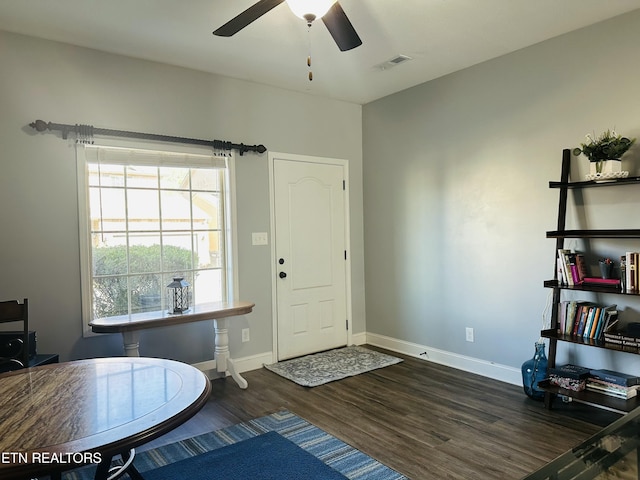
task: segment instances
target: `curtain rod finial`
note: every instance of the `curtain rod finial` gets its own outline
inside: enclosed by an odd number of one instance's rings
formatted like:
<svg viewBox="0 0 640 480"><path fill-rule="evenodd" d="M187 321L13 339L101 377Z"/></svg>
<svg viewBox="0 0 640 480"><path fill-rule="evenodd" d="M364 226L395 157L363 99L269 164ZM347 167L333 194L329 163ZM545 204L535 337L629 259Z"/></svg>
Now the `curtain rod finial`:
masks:
<svg viewBox="0 0 640 480"><path fill-rule="evenodd" d="M48 129L50 129L51 124L46 122L42 120L36 120L36 121L29 124L32 128L36 129L38 132L42 132Z"/></svg>

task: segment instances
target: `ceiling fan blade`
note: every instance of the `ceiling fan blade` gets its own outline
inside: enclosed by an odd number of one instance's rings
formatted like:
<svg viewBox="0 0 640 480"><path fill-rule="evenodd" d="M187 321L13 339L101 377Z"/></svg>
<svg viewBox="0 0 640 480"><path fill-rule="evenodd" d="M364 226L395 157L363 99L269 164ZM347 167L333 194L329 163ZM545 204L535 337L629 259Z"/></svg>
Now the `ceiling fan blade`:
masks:
<svg viewBox="0 0 640 480"><path fill-rule="evenodd" d="M284 0L259 0L259 1L214 31L213 34L217 36L230 37L280 4L284 2Z"/></svg>
<svg viewBox="0 0 640 480"><path fill-rule="evenodd" d="M321 18L341 51L348 51L361 45L362 41L356 32L353 26L338 2L335 2L328 12Z"/></svg>

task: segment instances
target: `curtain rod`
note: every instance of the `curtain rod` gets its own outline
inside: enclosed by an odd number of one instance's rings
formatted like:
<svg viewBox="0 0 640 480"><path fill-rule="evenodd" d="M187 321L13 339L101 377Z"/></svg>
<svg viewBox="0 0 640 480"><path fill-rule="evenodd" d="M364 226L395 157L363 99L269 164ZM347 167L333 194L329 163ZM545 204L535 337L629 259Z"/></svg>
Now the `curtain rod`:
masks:
<svg viewBox="0 0 640 480"><path fill-rule="evenodd" d="M97 128L91 125L79 125L61 124L37 120L29 124L33 128L39 132L43 132L46 130L55 131L53 130L62 131L62 139L67 139L69 133L75 133L78 142L93 143L92 139L93 135L100 135L144 139L186 144L210 146L214 149L221 150L238 150L241 157L246 152L256 152L261 154L266 151L265 145L250 145L238 144L227 141L215 140L206 140L155 134L117 130L102 128Z"/></svg>

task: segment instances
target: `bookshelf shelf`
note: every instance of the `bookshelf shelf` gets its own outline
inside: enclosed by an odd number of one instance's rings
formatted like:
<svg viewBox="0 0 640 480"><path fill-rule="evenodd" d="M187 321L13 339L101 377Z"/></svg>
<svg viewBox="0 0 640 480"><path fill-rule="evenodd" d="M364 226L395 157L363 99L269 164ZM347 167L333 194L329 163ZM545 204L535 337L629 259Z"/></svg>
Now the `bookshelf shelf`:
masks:
<svg viewBox="0 0 640 480"><path fill-rule="evenodd" d="M562 181L549 181L549 188L567 188L571 189L578 188L603 187L634 184L640 184L640 176L633 176L635 177L619 178L621 179L596 180L572 182Z"/></svg>
<svg viewBox="0 0 640 480"><path fill-rule="evenodd" d="M605 343L605 339L587 338L580 335L560 334L560 304L563 291L577 291L640 297L640 292L636 291L631 292L623 291L619 285L592 283L570 285L562 284L559 280L558 269L554 273L554 279L544 281L544 287L553 289L553 305L550 329L541 331L541 336L549 340L548 367L555 367L557 350L560 342L640 355L640 349L636 346L617 344L611 339ZM573 230L565 228L566 220L568 190L597 187L610 187L630 185L640 185L640 176L617 179L594 181L569 182L570 163L572 155L570 149L563 149L561 178L558 182L550 181L548 186L559 190L559 200L557 224L557 230L546 232L546 237L556 239L556 253L564 249L564 240L568 238L640 239L640 229ZM627 400L612 397L604 394L588 391L577 392L560 388L545 381L538 384L545 392L545 406L551 409L554 398L558 395L571 398L580 402L623 413L628 412L640 406L640 396Z"/></svg>
<svg viewBox="0 0 640 480"><path fill-rule="evenodd" d="M544 338L553 339L557 341L561 341L566 342L611 350L620 351L629 353L640 354L640 352L637 347L625 346L615 344L606 342L603 340L592 339L579 336L562 334L557 333L554 329L542 330L540 335Z"/></svg>
<svg viewBox="0 0 640 480"><path fill-rule="evenodd" d="M556 280L548 280L544 282L544 288L556 288L564 290L569 290L602 293L607 293L621 295L640 296L640 292L627 292L621 290L620 286L612 286L604 284L583 284L570 286L568 285L562 285Z"/></svg>
<svg viewBox="0 0 640 480"><path fill-rule="evenodd" d="M610 229L606 230L570 230L548 231L546 234L546 238L620 238L618 239L627 238L640 238L640 229Z"/></svg>
<svg viewBox="0 0 640 480"><path fill-rule="evenodd" d="M559 395L569 397L578 402L590 405L620 413L627 413L640 406L640 400L637 396L628 400L621 399L602 394L595 392L585 390L578 392L565 389L551 384L546 380L538 383L540 388L553 395Z"/></svg>

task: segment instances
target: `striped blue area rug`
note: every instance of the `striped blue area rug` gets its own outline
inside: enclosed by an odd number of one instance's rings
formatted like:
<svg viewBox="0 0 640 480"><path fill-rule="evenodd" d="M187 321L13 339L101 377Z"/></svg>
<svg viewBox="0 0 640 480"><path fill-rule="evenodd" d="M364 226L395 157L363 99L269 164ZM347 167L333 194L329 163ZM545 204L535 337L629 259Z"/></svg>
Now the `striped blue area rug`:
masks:
<svg viewBox="0 0 640 480"><path fill-rule="evenodd" d="M156 469L144 472L144 480L279 480L346 480L346 477L278 433L273 431L192 457L177 461Z"/></svg>
<svg viewBox="0 0 640 480"><path fill-rule="evenodd" d="M406 477L288 411L282 411L216 431L204 434L137 454L134 463L140 473L158 468L171 463L192 457L273 431L278 433L349 479L356 480L408 480ZM92 480L95 467L86 467L63 474L63 480ZM282 470L286 469L287 458L282 458Z"/></svg>

